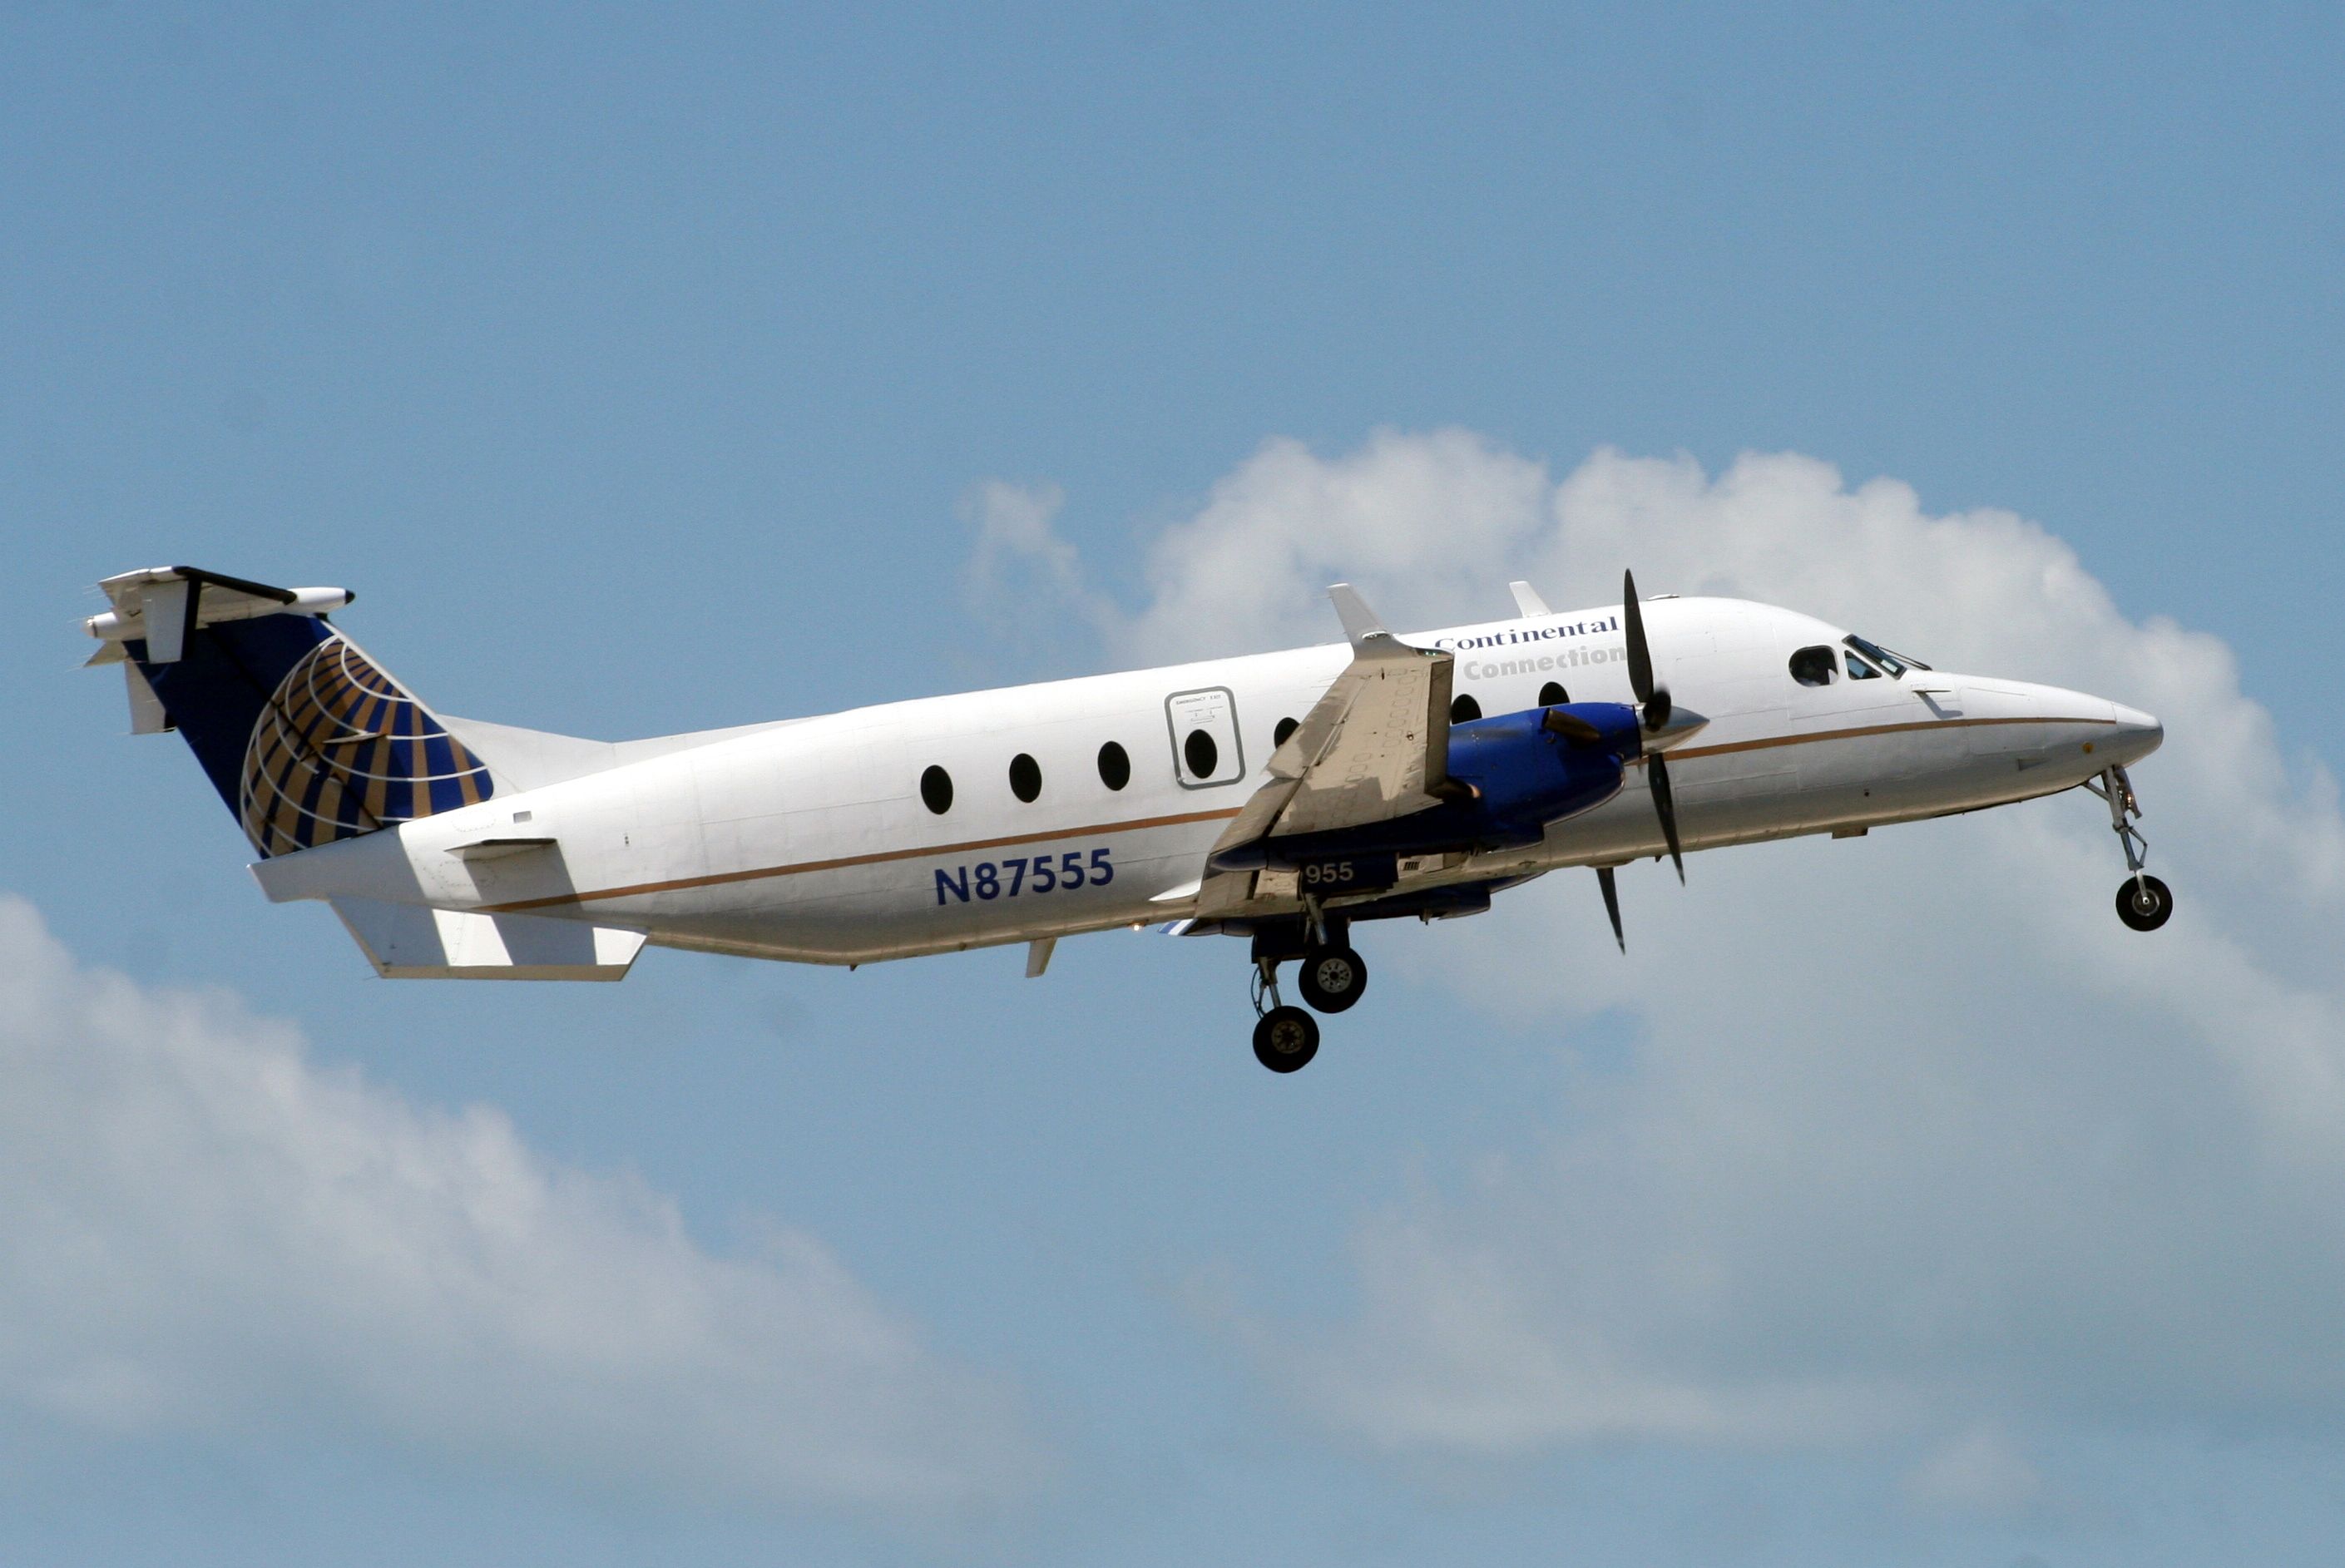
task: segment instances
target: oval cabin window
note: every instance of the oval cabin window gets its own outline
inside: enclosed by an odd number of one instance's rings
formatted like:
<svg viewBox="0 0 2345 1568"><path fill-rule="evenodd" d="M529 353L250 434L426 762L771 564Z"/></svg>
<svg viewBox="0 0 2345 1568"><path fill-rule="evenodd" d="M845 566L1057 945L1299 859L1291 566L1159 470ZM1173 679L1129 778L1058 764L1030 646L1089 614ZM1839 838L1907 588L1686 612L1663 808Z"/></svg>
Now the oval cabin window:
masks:
<svg viewBox="0 0 2345 1568"><path fill-rule="evenodd" d="M1183 743L1183 753L1191 774L1200 780L1210 779L1216 771L1218 764L1218 747L1213 736L1203 728L1192 730Z"/></svg>
<svg viewBox="0 0 2345 1568"><path fill-rule="evenodd" d="M1131 764L1128 754L1120 744L1111 741L1101 746L1098 754L1098 771L1101 781L1110 791L1121 791L1128 784L1131 775Z"/></svg>
<svg viewBox="0 0 2345 1568"><path fill-rule="evenodd" d="M1563 705L1570 702L1567 691L1560 683L1550 682L1543 685L1537 699L1539 706L1546 707Z"/></svg>
<svg viewBox="0 0 2345 1568"><path fill-rule="evenodd" d="M1450 720L1453 724L1473 722L1482 717L1482 711L1477 700L1469 694L1460 694L1454 699L1450 711Z"/></svg>
<svg viewBox="0 0 2345 1568"><path fill-rule="evenodd" d="M1031 803L1038 798L1041 788L1041 775L1038 762L1029 754L1020 754L1012 759L1009 768L1009 780L1012 792L1020 802Z"/></svg>
<svg viewBox="0 0 2345 1568"><path fill-rule="evenodd" d="M953 786L949 775L940 765L930 765L922 774L919 785L921 799L930 812L941 815L949 809L953 797Z"/></svg>
<svg viewBox="0 0 2345 1568"><path fill-rule="evenodd" d="M1292 717L1283 717L1275 725L1274 731L1274 746L1282 745L1289 739L1299 726L1298 721Z"/></svg>

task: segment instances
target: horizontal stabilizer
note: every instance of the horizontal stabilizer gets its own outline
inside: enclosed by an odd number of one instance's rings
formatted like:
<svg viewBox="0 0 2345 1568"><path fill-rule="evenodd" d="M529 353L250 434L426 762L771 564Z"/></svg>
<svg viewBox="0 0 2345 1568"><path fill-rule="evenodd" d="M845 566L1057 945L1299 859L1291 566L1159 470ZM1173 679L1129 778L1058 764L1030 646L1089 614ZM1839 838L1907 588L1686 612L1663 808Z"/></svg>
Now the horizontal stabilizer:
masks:
<svg viewBox="0 0 2345 1568"><path fill-rule="evenodd" d="M148 663L173 664L184 656L188 640L198 630L217 624L275 615L320 616L350 603L354 597L348 590L330 587L282 588L187 566L170 566L118 574L99 583L114 608L84 622L89 635L105 642L142 642Z"/></svg>
<svg viewBox="0 0 2345 1568"><path fill-rule="evenodd" d="M643 934L541 916L449 911L358 898L338 898L328 901L382 977L614 981L624 978L646 940Z"/></svg>

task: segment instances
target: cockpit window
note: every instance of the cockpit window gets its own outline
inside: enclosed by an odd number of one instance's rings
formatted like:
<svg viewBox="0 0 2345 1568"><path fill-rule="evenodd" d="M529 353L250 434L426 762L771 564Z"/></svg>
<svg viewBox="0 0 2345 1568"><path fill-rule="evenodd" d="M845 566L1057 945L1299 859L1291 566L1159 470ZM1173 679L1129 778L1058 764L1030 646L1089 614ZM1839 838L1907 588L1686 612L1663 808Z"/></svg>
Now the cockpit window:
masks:
<svg viewBox="0 0 2345 1568"><path fill-rule="evenodd" d="M1809 686L1822 686L1830 684L1837 673L1833 650L1827 646L1819 645L1800 649L1790 656L1789 672L1799 683Z"/></svg>
<svg viewBox="0 0 2345 1568"><path fill-rule="evenodd" d="M1853 651L1844 653L1848 675L1853 680L1864 680L1880 678L1882 673Z"/></svg>
<svg viewBox="0 0 2345 1568"><path fill-rule="evenodd" d="M1934 668L1924 662L1896 653L1878 644L1858 636L1849 634L1843 640L1847 646L1864 655L1866 659L1893 676L1901 679L1909 669L1928 670ZM1852 676L1857 678L1852 660Z"/></svg>

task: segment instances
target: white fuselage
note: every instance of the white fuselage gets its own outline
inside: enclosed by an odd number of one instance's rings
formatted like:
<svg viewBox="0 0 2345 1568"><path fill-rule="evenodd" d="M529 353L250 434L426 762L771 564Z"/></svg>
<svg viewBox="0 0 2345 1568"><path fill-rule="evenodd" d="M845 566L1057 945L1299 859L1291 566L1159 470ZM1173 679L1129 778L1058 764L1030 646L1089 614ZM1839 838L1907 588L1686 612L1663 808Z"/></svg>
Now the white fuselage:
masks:
<svg viewBox="0 0 2345 1568"><path fill-rule="evenodd" d="M1351 658L1345 645L1331 645L894 703L773 725L528 790L502 778L492 800L264 864L260 875L272 898L357 896L463 911L523 912L644 933L655 945L793 960L854 964L1190 916L1208 850L1263 779L1281 720L1302 718ZM1788 661L1802 647L1842 648L1842 631L1793 612L1728 599L1659 599L1643 609L1660 680L1709 723L1669 759L1687 850L1923 818L2063 791L2153 750L2161 733L2149 716L2074 691L1933 671L1851 680L1844 662L1823 685L1795 681ZM1460 627L1404 640L1456 652L1455 691L1491 715L1534 707L1550 681L1577 701L1630 702L1617 607ZM1523 850L1407 862L1401 889L1511 880L1560 866L1616 864L1664 850L1656 815L1634 765L1626 789L1606 804L1551 825L1543 843ZM951 804L939 814L923 802L921 777L933 767L949 775ZM1021 754L1039 767L1041 788L1030 803L1012 791L1011 763ZM1211 771L1198 774L1183 741L1199 727L1213 736ZM1103 779L1100 754L1112 742L1130 762L1122 788ZM496 839L554 841L514 853L457 852Z"/></svg>

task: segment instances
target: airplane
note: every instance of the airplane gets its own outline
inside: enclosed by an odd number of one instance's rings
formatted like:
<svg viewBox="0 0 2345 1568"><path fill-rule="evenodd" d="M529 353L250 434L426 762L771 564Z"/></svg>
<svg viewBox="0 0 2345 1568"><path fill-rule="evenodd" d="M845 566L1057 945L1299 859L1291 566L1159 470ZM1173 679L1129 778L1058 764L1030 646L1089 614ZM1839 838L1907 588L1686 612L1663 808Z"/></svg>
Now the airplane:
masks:
<svg viewBox="0 0 2345 1568"><path fill-rule="evenodd" d="M1123 926L1249 941L1257 1058L1284 1074L1314 1059L1319 1025L1281 994L1279 967L1291 961L1309 1009L1339 1014L1361 999L1369 972L1350 941L1358 922L1472 916L1500 893L1561 867L1592 867L1616 943L1626 952L1617 870L1666 854L1683 882L1685 853L1810 834L1840 836L2083 788L2102 799L2127 864L2117 913L2139 932L2166 923L2173 895L2149 873L2128 769L2163 741L2157 719L2111 701L2051 686L1945 672L1808 614L1731 598L1639 597L1628 572L1619 604L1558 613L1518 581L1513 618L1408 636L1393 634L1348 584L1328 589L1345 642L912 701L655 739L606 743L454 717L428 708L330 621L354 596L342 588L286 588L177 565L105 579L111 609L84 623L127 680L135 734L178 730L260 856L249 868L270 901L324 900L384 977L619 980L645 946L840 966L1022 942L1028 976L1043 976L1060 937Z"/></svg>

